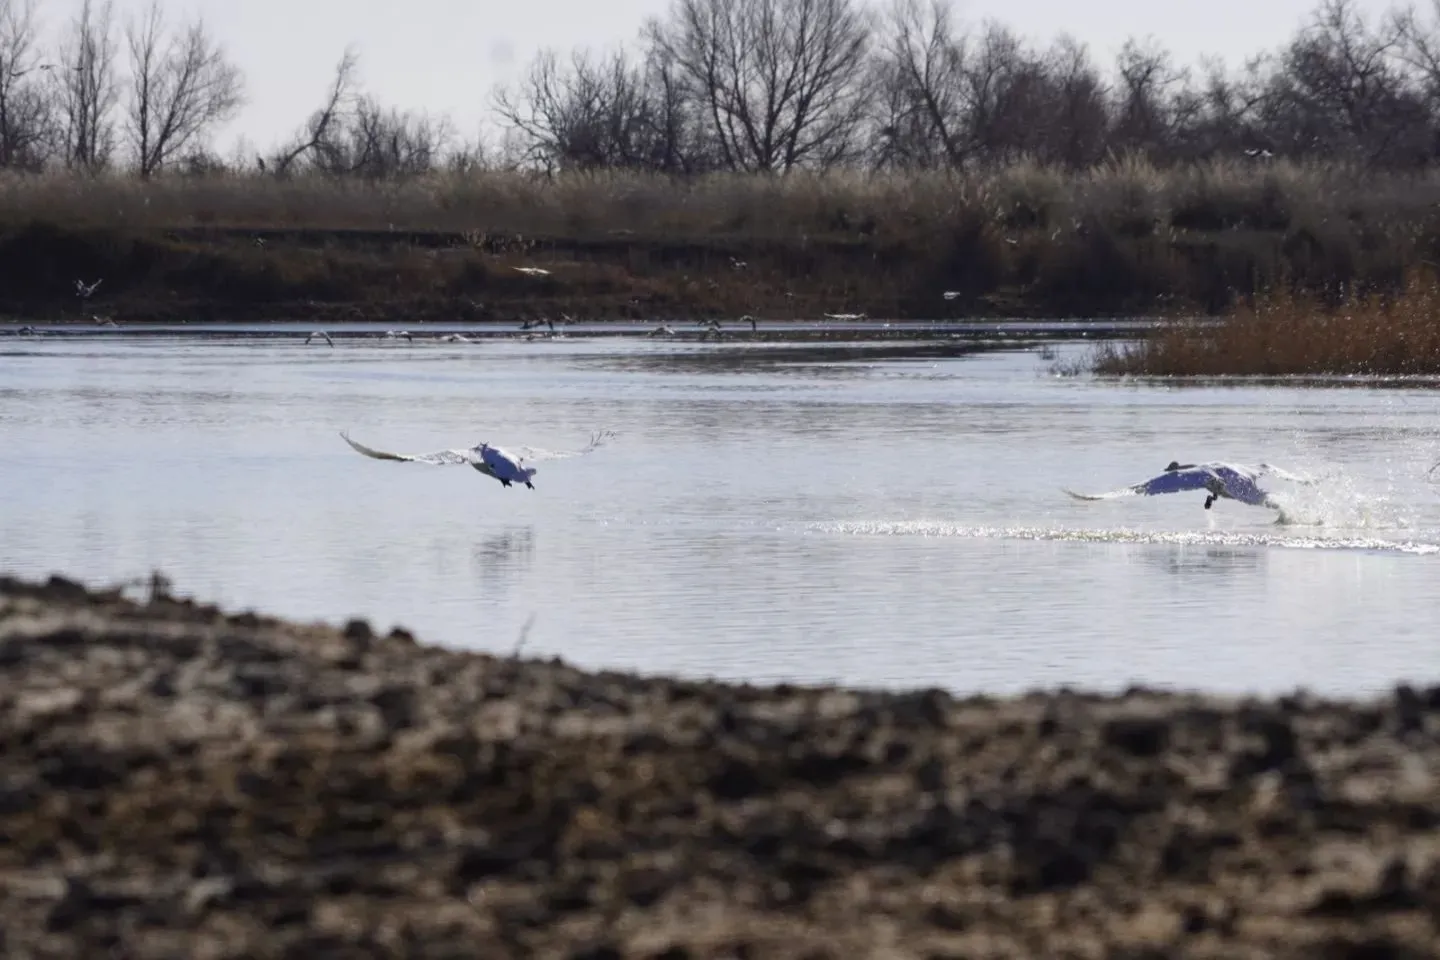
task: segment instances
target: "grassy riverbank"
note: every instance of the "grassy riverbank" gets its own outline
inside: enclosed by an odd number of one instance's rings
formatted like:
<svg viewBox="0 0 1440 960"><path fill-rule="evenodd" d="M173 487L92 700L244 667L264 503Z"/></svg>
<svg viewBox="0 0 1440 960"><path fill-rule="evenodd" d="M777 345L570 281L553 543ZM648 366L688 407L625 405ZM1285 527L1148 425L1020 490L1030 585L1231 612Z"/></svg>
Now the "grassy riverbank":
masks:
<svg viewBox="0 0 1440 960"><path fill-rule="evenodd" d="M0 749L0 922L6 954L35 957L121 955L138 960L175 956L654 957L1428 957L1440 932L1440 689L1408 689L1368 702L1329 702L1306 696L1243 701L1138 691L1114 698L1055 692L1012 699L957 699L937 690L887 694L835 688L753 687L641 677L427 648L399 630L383 638L358 621L341 630L238 615L157 594L144 605L57 579L34 585L0 578Z"/></svg>
<svg viewBox="0 0 1440 960"><path fill-rule="evenodd" d="M1359 292L1352 289L1330 298L1281 287L1239 304L1220 323L1206 326L1177 325L1158 330L1138 342L1100 346L1091 364L1095 372L1111 375L1179 376L1277 376L1301 374L1387 376L1440 375L1440 282L1433 271L1410 272L1397 290Z"/></svg>
<svg viewBox="0 0 1440 960"><path fill-rule="evenodd" d="M777 320L840 312L891 318L1097 316L1218 311L1283 275L1311 289L1345 283L1392 286L1407 266L1440 255L1440 176L1363 175L1352 170L1284 165L1213 165L1164 171L1131 162L1073 175L1024 165L984 175L717 177L686 181L616 174L570 175L548 180L507 172L475 172L388 183L226 176L157 178L0 177L0 313L27 319L208 320L323 319L509 321L565 312L580 318L688 318L749 314ZM103 279L93 299L77 299L73 281ZM548 269L546 276L520 273L520 266Z"/></svg>

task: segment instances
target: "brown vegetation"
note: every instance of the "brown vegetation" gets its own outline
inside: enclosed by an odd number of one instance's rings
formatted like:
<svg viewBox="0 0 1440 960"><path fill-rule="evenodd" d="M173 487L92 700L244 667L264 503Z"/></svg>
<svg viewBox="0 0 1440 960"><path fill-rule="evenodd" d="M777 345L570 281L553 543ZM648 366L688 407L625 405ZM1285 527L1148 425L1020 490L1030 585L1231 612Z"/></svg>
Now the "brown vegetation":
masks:
<svg viewBox="0 0 1440 960"><path fill-rule="evenodd" d="M1137 691L1116 698L1061 692L1006 699L957 699L940 690L888 693L832 688L761 688L608 673L423 647L400 630L381 638L358 620L339 632L167 599L160 581L145 605L55 579L41 586L0 579L0 942L7 957L415 957L768 958L929 957L1417 958L1434 956L1440 905L1440 687L1347 704L1300 696L1248 701Z"/></svg>
<svg viewBox="0 0 1440 960"><path fill-rule="evenodd" d="M813 318L824 312L865 312L874 317L931 319L970 316L1097 316L1218 311L1285 276L1310 290L1342 283L1393 286L1408 265L1440 256L1440 175L1368 174L1342 166L1222 163L1163 169L1132 160L1077 174L1022 163L992 174L715 174L693 178L614 172L543 175L491 170L436 174L390 183L310 175L288 178L224 175L160 178L21 176L0 179L0 311L32 318L276 319L322 315L378 319L498 320L563 311L590 319L754 314L772 319ZM105 279L91 300L76 300L74 279ZM550 277L528 277L513 266L548 268Z"/></svg>
<svg viewBox="0 0 1440 960"><path fill-rule="evenodd" d="M1273 376L1302 374L1386 376L1440 375L1440 282L1432 270L1410 273L1396 290L1344 289L1329 297L1282 287L1243 302L1219 323L1173 325L1157 330L1137 343L1101 346L1092 362L1092 369L1103 374L1166 376L1248 375Z"/></svg>

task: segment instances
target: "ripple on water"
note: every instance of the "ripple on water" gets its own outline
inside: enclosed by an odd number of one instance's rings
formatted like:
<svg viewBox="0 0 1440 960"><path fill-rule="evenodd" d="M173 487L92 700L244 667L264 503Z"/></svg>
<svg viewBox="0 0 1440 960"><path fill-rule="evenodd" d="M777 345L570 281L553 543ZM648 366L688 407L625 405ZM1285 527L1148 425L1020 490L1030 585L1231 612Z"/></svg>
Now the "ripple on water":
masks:
<svg viewBox="0 0 1440 960"><path fill-rule="evenodd" d="M1391 540L1377 537L1307 536L1211 531L1160 532L1126 529L1082 529L1005 526L970 526L940 521L868 521L864 522L820 522L806 525L806 531L846 535L938 537L1191 546L1266 547L1291 549L1340 550L1428 555L1440 553L1440 544L1413 540Z"/></svg>

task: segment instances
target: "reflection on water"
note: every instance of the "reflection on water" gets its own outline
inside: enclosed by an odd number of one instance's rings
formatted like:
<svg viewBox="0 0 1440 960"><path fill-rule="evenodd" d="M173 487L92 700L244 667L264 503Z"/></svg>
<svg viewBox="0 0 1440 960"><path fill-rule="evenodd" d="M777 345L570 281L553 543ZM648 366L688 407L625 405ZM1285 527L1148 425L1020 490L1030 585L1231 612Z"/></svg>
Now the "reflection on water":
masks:
<svg viewBox="0 0 1440 960"><path fill-rule="evenodd" d="M471 565L478 581L492 585L518 581L532 565L535 553L534 543L535 537L533 526L528 525L481 537L473 546L471 552Z"/></svg>
<svg viewBox="0 0 1440 960"><path fill-rule="evenodd" d="M1202 549L1158 550L1144 550L1136 552L1140 560L1168 575L1185 577L1200 576L1222 581L1227 581L1237 576L1253 576L1263 570L1266 554L1260 549L1228 549L1211 547Z"/></svg>
<svg viewBox="0 0 1440 960"><path fill-rule="evenodd" d="M31 341L7 353L0 397L0 568L36 576L56 572L113 581L164 568L183 592L291 616L404 625L428 640L511 653L523 635L526 652L601 666L738 678L1010 690L1061 683L1112 688L1134 681L1225 689L1368 690L1408 676L1432 651L1428 625L1440 605L1440 502L1422 474L1440 455L1440 392L1114 383L1053 376L1036 351L979 342L685 343L576 337L421 348L404 342L317 350L286 341L147 338ZM1113 490L1173 459L1266 461L1324 478L1321 487L1275 491L1298 522L1276 526L1274 512L1184 495L1081 504L1059 489ZM587 457L541 463L536 490L507 489L469 469L366 460L342 444L340 429L381 448L419 453L481 441L573 448L604 426L620 438ZM1084 347L1059 346L1061 362Z"/></svg>

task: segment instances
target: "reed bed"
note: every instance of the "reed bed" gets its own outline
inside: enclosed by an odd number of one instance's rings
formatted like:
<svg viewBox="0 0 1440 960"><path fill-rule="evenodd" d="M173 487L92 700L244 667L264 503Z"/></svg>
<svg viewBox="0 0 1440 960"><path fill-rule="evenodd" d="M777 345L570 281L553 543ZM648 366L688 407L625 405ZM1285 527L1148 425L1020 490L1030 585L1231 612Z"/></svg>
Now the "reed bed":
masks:
<svg viewBox="0 0 1440 960"><path fill-rule="evenodd" d="M171 175L144 181L125 176L0 175L0 312L56 317L73 307L73 270L104 276L115 310L135 317L205 302L210 317L282 303L376 304L429 298L442 316L449 298L476 298L488 316L510 317L520 308L583 310L595 316L756 314L779 318L848 310L895 318L1215 314L1283 280L1305 290L1392 286L1405 270L1440 257L1440 173L1370 175L1346 166L1221 162L1163 169L1130 158L1072 173L1025 162L990 171L882 174L847 171L772 176L728 174L685 179L619 172L573 173L550 177L515 170L482 170L381 182L308 176L285 179L241 174ZM545 284L523 282L509 268L525 262L553 270Z"/></svg>
<svg viewBox="0 0 1440 960"><path fill-rule="evenodd" d="M1136 160L1119 160L1084 172L1070 172L1023 163L992 171L879 174L849 171L776 175L722 174L686 179L620 172L572 173L549 177L521 171L484 170L373 182L314 175L285 179L243 174L171 175L144 181L130 176L0 175L0 216L9 221L40 219L61 223L119 227L196 227L441 230L496 230L540 235L622 230L683 236L743 233L769 237L842 232L901 235L949 224L956 216L980 212L1003 228L1062 231L1090 218L1133 235L1169 230L1278 229L1333 219L1393 226L1429 220L1429 210L1440 202L1440 173L1370 175L1344 166L1218 162L1163 170Z"/></svg>
<svg viewBox="0 0 1440 960"><path fill-rule="evenodd" d="M1182 376L1242 375L1247 376L1325 375L1401 376L1440 375L1440 280L1432 268L1408 271L1396 291L1350 289L1333 299L1283 286L1239 305L1219 323L1211 325L1179 324L1163 328L1138 343L1101 347L1092 363L1095 372L1111 375Z"/></svg>

